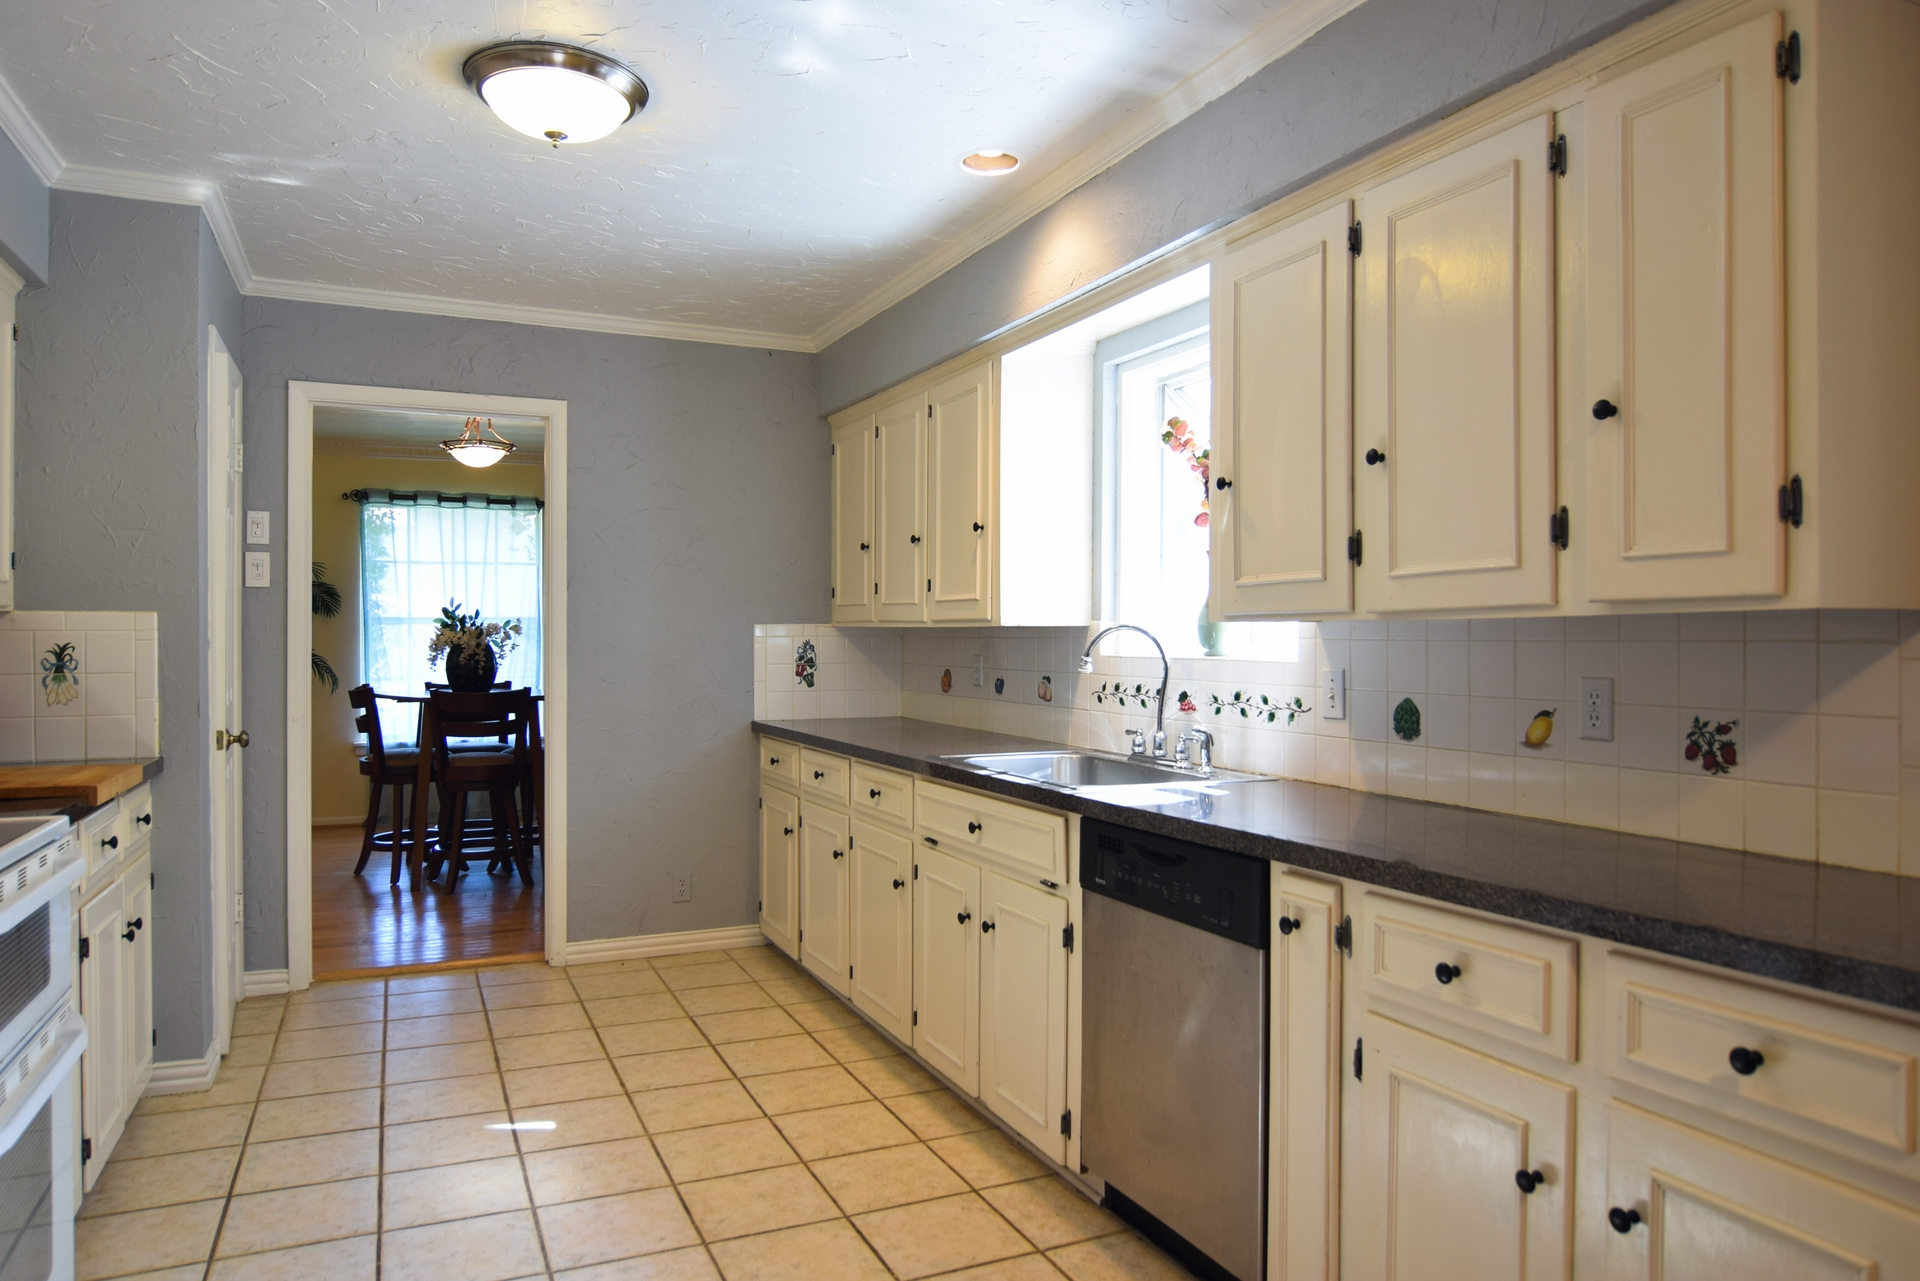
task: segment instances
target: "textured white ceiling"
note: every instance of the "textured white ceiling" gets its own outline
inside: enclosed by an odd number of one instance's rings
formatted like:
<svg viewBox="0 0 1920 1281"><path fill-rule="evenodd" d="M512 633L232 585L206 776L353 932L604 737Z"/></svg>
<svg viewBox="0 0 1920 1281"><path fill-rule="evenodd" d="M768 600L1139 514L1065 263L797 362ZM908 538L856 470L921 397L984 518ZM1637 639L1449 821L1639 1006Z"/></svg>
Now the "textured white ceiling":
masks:
<svg viewBox="0 0 1920 1281"><path fill-rule="evenodd" d="M815 331L966 231L1271 19L1301 5L1348 8L1322 0L753 0L737 5L691 0L467 0L0 0L0 71L66 163L218 184L255 277L801 336ZM459 66L472 49L508 37L557 39L601 49L639 70L654 94L645 112L604 141L557 151L508 131L462 83ZM956 157L979 146L1012 149L1026 162L1012 177L987 181L959 172Z"/></svg>

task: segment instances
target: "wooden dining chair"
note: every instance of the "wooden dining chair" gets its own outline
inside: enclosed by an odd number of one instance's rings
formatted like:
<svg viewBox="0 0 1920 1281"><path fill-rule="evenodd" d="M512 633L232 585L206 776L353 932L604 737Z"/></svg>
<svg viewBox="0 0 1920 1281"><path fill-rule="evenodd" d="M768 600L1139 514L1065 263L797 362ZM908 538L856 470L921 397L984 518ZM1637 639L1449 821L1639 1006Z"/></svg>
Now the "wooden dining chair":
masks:
<svg viewBox="0 0 1920 1281"><path fill-rule="evenodd" d="M359 772L369 779L370 800L363 828L363 841L353 875L361 875L375 850L391 852L390 884L398 884L402 858L413 833L406 802L408 786L415 782L419 763L418 752L387 752L378 707L378 698L371 685L363 684L349 690L349 702L356 712L355 728L367 737L367 754L359 758ZM383 795L392 788L392 828L382 831L379 824Z"/></svg>
<svg viewBox="0 0 1920 1281"><path fill-rule="evenodd" d="M439 802L438 835L424 879L436 880L444 867L446 874L445 889L451 894L467 864L466 843L469 835L486 839L492 859L511 865L528 887L534 884L530 851L523 839L516 797L530 764L528 743L532 704L530 692L525 689L476 693L436 690L430 692L425 719L426 735L421 748L429 756L415 776L429 774ZM476 791L489 795L491 822L469 831L466 798ZM506 751L456 751L451 740L495 739L507 743ZM416 814L423 808L416 796Z"/></svg>

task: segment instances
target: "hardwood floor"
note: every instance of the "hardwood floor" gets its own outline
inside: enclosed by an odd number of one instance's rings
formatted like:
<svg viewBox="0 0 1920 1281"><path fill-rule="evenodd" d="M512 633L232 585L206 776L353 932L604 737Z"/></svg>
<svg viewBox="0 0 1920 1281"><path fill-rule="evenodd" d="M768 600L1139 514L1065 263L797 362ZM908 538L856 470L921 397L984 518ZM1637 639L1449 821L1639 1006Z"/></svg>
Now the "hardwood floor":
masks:
<svg viewBox="0 0 1920 1281"><path fill-rule="evenodd" d="M450 895L434 884L416 894L405 888L404 868L401 886L389 886L387 856L377 852L361 876L352 875L362 835L359 827L325 826L313 830L313 965L316 980L355 977L389 970L542 959L544 946L544 860L536 862L534 886L488 875L481 860Z"/></svg>

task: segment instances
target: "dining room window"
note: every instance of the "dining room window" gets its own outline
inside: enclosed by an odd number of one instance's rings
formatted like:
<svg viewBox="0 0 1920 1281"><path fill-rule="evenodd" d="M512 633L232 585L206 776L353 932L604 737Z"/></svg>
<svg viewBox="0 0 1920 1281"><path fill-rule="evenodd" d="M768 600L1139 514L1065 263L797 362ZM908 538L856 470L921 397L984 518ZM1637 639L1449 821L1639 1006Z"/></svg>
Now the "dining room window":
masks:
<svg viewBox="0 0 1920 1281"><path fill-rule="evenodd" d="M429 665L428 644L442 609L452 602L490 622L520 619L524 630L519 646L500 663L495 679L542 692L542 503L530 498L364 491L361 516L362 678L380 691L419 693L426 682L445 682L444 669Z"/></svg>

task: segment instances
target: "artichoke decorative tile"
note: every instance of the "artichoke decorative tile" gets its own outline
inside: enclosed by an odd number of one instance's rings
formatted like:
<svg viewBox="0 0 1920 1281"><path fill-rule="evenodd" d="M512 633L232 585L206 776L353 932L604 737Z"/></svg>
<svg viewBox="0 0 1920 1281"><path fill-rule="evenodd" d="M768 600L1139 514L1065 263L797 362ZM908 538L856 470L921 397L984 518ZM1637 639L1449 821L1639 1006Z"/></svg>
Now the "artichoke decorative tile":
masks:
<svg viewBox="0 0 1920 1281"><path fill-rule="evenodd" d="M47 705L52 706L68 704L78 697L78 660L73 642L63 642L46 650L40 664L43 673L41 679Z"/></svg>
<svg viewBox="0 0 1920 1281"><path fill-rule="evenodd" d="M1422 719L1420 709L1411 697L1405 697L1394 708L1392 715L1392 727L1396 736L1404 741L1411 742L1418 739L1422 732Z"/></svg>
<svg viewBox="0 0 1920 1281"><path fill-rule="evenodd" d="M953 686L953 676L950 668L943 669L940 681L940 687L943 693L950 693Z"/></svg>
<svg viewBox="0 0 1920 1281"><path fill-rule="evenodd" d="M1053 699L1053 687L1050 675L1042 675L1037 690L1037 696L1041 702L1050 703Z"/></svg>
<svg viewBox="0 0 1920 1281"><path fill-rule="evenodd" d="M802 640L797 647L795 669L797 683L809 688L814 688L818 663L816 648L812 640Z"/></svg>

